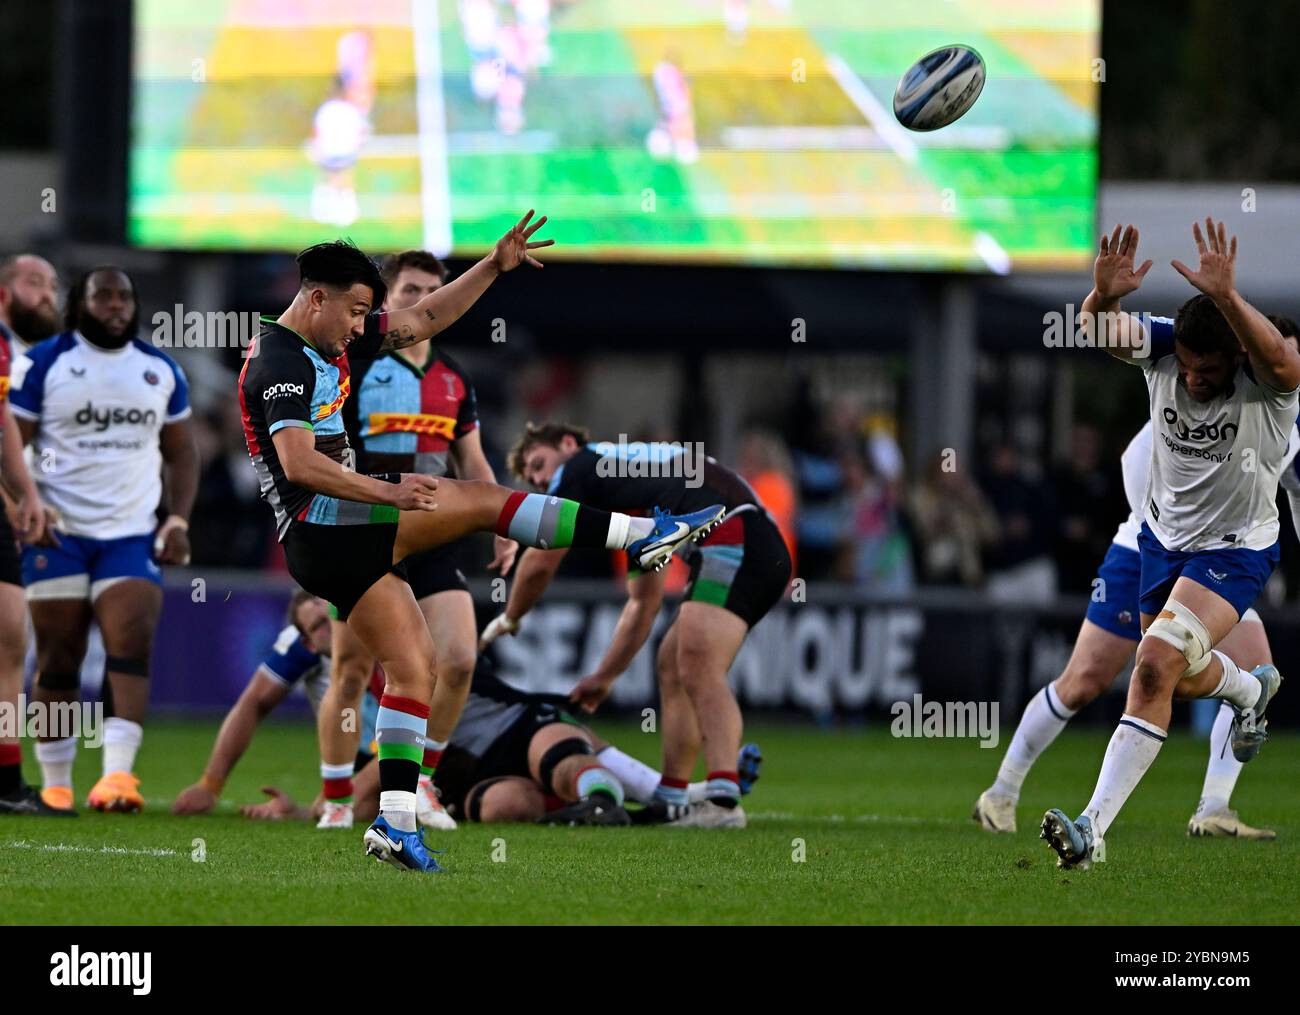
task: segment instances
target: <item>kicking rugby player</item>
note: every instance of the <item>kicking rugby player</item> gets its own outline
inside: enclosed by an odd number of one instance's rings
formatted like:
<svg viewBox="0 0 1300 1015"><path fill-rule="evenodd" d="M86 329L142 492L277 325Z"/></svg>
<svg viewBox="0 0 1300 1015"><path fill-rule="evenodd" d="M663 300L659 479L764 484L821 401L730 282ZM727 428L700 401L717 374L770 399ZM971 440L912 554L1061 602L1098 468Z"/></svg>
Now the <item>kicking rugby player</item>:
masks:
<svg viewBox="0 0 1300 1015"><path fill-rule="evenodd" d="M529 426L510 453L509 467L516 476L551 495L579 498L616 510L641 510L662 502L681 512L719 500L727 506L725 520L690 554L691 578L677 615L658 649L657 666L663 712L663 776L653 804L637 814L640 821L672 822L680 827L744 827L746 822L735 764L741 744L743 720L726 676L747 634L782 596L791 576L791 560L782 535L747 482L712 459L701 456L699 485L671 464L685 451L669 444L592 444L583 428L549 423ZM571 700L593 713L649 636L663 597L663 579L632 563L629 567L628 598L610 645L596 671L573 688ZM521 618L538 602L559 566L565 550L532 550L523 553L505 610L486 627L481 644L517 630ZM687 786L702 746L706 760L710 790L705 800L692 806L687 799Z"/></svg>
<svg viewBox="0 0 1300 1015"><path fill-rule="evenodd" d="M418 473L367 476L357 472L340 411L351 388L349 356L367 357L426 341L458 319L500 274L526 263L541 268L531 251L554 242L531 240L546 218L531 225L531 210L474 267L405 310L370 313L384 302L387 286L374 263L354 246L341 241L319 244L299 254L301 287L290 307L275 320L266 318L241 375L239 391L247 445L265 499L274 512L290 573L301 586L331 603L381 665L388 679L377 719L382 811L363 836L367 853L400 868L432 872L441 870L417 831L416 794L436 673L434 643L406 577L405 558L477 531L491 531L528 546L625 548L640 568L661 567L680 544L703 535L724 513L720 504L681 518L659 511L653 520L601 511L564 498L525 494L484 482L440 479Z"/></svg>
<svg viewBox="0 0 1300 1015"><path fill-rule="evenodd" d="M172 813L178 815L206 814L213 810L231 772L247 750L260 723L300 684L316 712L330 682L330 657L331 625L327 603L302 590L296 590L290 601L287 625L278 635L270 652L258 667L238 700L223 721L203 774L198 781L181 792L172 806Z"/></svg>
<svg viewBox="0 0 1300 1015"><path fill-rule="evenodd" d="M362 473L418 473L439 477L453 469L457 478L496 483L483 450L471 377L449 356L429 343L397 349L373 359L351 359L354 394L344 403L344 421ZM435 794L431 779L464 704L475 666L477 631L473 604L465 574L468 540L459 540L410 557L404 563L412 591L427 622L437 653L437 672L417 793L417 816L421 825L448 831L457 827ZM331 689L319 714L322 780L327 801L319 828L351 828L353 819L351 772L360 733L339 719L348 709L358 709L375 662L346 622L335 621ZM388 257L380 266L389 290L384 310L404 310L438 289L446 279L447 269L428 251L410 250ZM490 567L508 573L518 545L498 535Z"/></svg>
<svg viewBox="0 0 1300 1015"><path fill-rule="evenodd" d="M199 470L185 375L169 357L137 336L139 318L135 284L124 270L109 265L83 274L69 295L65 332L36 345L15 361L10 399L24 443L30 443L41 466L36 472L37 487L58 516L50 546L28 546L23 553L23 577L36 635L38 673L34 699L46 705L79 699L79 675L92 617L99 625L107 654L104 697L106 713L102 776L89 793L87 805L103 811L137 812L144 804L132 768L142 740L153 638L162 607L161 564L186 564L189 558L188 519L197 489ZM77 741L69 735L41 740L35 750L43 772L42 797L49 806L69 812L74 804L71 776ZM169 515L160 526L154 516L164 494L163 470Z"/></svg>
<svg viewBox="0 0 1300 1015"><path fill-rule="evenodd" d="M42 259L28 256L11 258L0 265L0 486L5 496L4 510L0 511L0 703L8 703L18 715L18 700L22 690L27 636L27 610L22 581L18 542L37 543L45 534L45 511L24 458L21 437L8 402L11 360L15 352L13 327L17 323L40 329L42 312L57 323L52 289L41 284L45 276L40 267L49 267ZM0 736L0 814L52 815L70 813L51 809L22 778L20 742L15 729L13 736Z"/></svg>
<svg viewBox="0 0 1300 1015"><path fill-rule="evenodd" d="M1042 836L1058 855L1059 867L1086 867L1105 856L1104 838L1117 813L1154 760L1166 736L1173 698L1217 697L1234 707L1230 747L1239 762L1253 759L1266 737L1264 713L1282 678L1270 663L1244 673L1224 652L1215 649L1254 602L1278 560L1277 486L1297 414L1300 356L1268 319L1247 303L1235 288L1236 239L1207 217L1205 233L1192 226L1201 264L1195 272L1177 260L1172 266L1201 292L1180 307L1176 320L1141 318L1120 312L1120 299L1138 289L1152 261L1134 270L1139 234L1131 225L1101 240L1092 289L1080 314L1087 337L1121 360L1141 366L1147 382L1154 433L1139 543L1141 566L1139 604L1142 632L1124 714L1106 752L1093 797L1075 821L1056 808L1044 814Z"/></svg>

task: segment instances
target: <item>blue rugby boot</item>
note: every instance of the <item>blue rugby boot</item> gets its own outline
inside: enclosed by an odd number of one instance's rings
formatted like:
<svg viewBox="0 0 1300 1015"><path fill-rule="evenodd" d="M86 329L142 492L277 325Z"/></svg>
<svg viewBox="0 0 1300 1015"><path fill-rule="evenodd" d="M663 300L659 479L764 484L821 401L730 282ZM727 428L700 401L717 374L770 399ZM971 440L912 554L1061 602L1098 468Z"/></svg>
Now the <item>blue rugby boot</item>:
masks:
<svg viewBox="0 0 1300 1015"><path fill-rule="evenodd" d="M426 873L442 873L446 870L438 864L434 854L441 854L441 850L429 850L424 843L421 832L402 832L393 828L381 814L366 831L363 838L366 855L375 857L376 861L389 863L402 870L411 870Z"/></svg>
<svg viewBox="0 0 1300 1015"><path fill-rule="evenodd" d="M655 526L650 534L631 544L627 549L630 560L643 572L660 571L666 566L674 550L689 539L695 543L720 522L727 509L722 505L713 505L699 511L682 515L675 515L656 507L653 514Z"/></svg>

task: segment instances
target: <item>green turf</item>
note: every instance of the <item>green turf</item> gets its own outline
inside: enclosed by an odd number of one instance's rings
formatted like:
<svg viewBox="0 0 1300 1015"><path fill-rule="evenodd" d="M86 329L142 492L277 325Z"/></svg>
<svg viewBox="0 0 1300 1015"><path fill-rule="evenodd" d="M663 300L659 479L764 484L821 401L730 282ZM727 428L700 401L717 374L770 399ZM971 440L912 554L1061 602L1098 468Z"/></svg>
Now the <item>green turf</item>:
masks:
<svg viewBox="0 0 1300 1015"><path fill-rule="evenodd" d="M1201 786L1204 741L1173 735L1108 838L1110 860L1088 872L1059 873L1048 848L1036 839L1037 820L1048 805L1077 810L1087 799L1108 733L1071 730L1047 753L1025 788L1018 835L995 837L979 831L967 818L973 799L990 780L1002 750L981 750L973 741L895 740L886 732L825 734L804 726L750 725L749 734L763 744L767 769L747 804L752 824L743 832L658 829L560 829L514 826L471 826L430 837L452 873L428 878L402 873L362 857L359 830L328 834L303 825L253 825L234 813L234 803L258 799L258 786L275 782L302 799L315 791L312 730L303 724L269 724L231 780L220 814L182 820L166 814L166 804L200 769L216 724L155 722L149 726L139 768L149 806L140 817L85 815L76 820L0 818L0 922L7 923L1116 923L1294 923L1300 900L1300 739L1277 736L1245 773L1235 802L1248 820L1276 827L1281 839L1272 843L1188 839L1183 831ZM601 724L600 731L649 761L658 751L657 738L629 726ZM87 790L99 759L83 750L77 773L79 795ZM207 851L204 863L191 859L199 838ZM793 860L801 840L806 859Z"/></svg>

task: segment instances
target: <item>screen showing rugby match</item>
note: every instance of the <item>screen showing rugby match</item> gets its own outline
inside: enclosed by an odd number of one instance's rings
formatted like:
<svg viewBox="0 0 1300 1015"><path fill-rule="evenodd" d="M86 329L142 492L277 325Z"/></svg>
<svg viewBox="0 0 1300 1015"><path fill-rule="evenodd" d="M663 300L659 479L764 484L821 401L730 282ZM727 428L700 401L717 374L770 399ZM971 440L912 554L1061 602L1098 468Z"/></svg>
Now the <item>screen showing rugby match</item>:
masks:
<svg viewBox="0 0 1300 1015"><path fill-rule="evenodd" d="M375 252L422 245L444 255L479 256L530 206L550 216L548 258L988 271L1078 269L1091 258L1096 195L1100 0L428 0L137 0L128 225L130 242L150 248L291 251L342 234ZM955 124L929 133L908 131L893 117L893 93L906 70L927 52L952 43L973 47L984 59L988 78L974 107Z"/></svg>

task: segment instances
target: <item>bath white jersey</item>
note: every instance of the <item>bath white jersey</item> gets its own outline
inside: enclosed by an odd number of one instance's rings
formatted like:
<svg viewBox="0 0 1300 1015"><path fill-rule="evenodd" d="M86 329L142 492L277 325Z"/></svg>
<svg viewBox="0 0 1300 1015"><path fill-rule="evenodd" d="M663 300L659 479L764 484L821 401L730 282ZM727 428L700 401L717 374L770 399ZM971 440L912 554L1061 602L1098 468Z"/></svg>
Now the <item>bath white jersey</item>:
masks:
<svg viewBox="0 0 1300 1015"><path fill-rule="evenodd" d="M152 533L156 526L155 512L161 498L161 429L190 415L186 380L180 368L165 354L137 338L116 351L97 348L77 332L67 332L37 344L13 363L10 402L16 416L38 422L32 445L36 465L32 472L40 494L61 516L60 531L72 535L104 540Z"/></svg>
<svg viewBox="0 0 1300 1015"><path fill-rule="evenodd" d="M1167 550L1192 551L1238 547L1259 550L1268 549L1278 539L1277 485L1297 416L1297 391L1279 392L1256 380L1246 362L1238 369L1227 392L1209 402L1196 402L1179 382L1178 364L1173 350L1173 321L1150 317L1149 357L1132 360L1145 371L1153 426L1149 473L1142 515L1156 538Z"/></svg>
<svg viewBox="0 0 1300 1015"><path fill-rule="evenodd" d="M1138 551L1137 537L1142 523L1151 455L1152 425L1149 420L1134 436L1120 457L1124 489L1131 512L1118 527L1112 542L1130 550ZM1297 454L1300 450L1300 420L1292 428L1278 484L1288 493L1296 534L1300 537L1300 475Z"/></svg>

